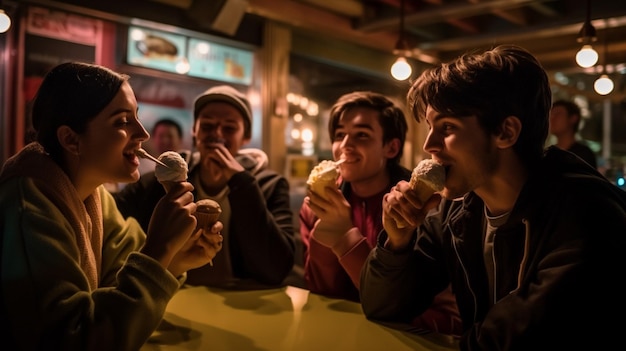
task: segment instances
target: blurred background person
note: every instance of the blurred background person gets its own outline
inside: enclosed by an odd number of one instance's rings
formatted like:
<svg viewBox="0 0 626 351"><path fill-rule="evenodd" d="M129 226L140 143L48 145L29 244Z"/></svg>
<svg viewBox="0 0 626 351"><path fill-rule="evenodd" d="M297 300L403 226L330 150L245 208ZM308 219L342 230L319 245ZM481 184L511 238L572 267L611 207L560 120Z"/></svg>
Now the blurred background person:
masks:
<svg viewBox="0 0 626 351"><path fill-rule="evenodd" d="M164 152L169 151L182 151L183 138L182 129L179 123L170 118L162 118L157 121L152 128L150 138L147 143L146 151L157 157ZM147 159L140 159L140 165L139 170L142 175L155 169L155 163Z"/></svg>
<svg viewBox="0 0 626 351"><path fill-rule="evenodd" d="M182 129L179 123L169 118L164 118L157 121L152 128L151 137L150 142L151 140L156 156L166 151L177 151L181 149L183 137Z"/></svg>
<svg viewBox="0 0 626 351"><path fill-rule="evenodd" d="M571 101L563 100L557 100L553 102L550 112L549 125L549 132L556 137L557 140L555 145L564 150L574 153L593 167L597 169L597 159L595 154L590 147L580 141L577 135L581 121L581 109L577 104Z"/></svg>

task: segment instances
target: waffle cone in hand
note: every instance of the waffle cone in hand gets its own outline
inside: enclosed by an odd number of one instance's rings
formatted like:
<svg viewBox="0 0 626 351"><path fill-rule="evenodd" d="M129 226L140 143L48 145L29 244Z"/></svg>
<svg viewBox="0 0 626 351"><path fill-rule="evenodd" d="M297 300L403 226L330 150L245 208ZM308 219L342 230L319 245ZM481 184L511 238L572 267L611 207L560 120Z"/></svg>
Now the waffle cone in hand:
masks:
<svg viewBox="0 0 626 351"><path fill-rule="evenodd" d="M413 186L412 184L412 188L416 194L422 204L426 202L435 192L435 189L425 182L421 181L422 180L417 180Z"/></svg>
<svg viewBox="0 0 626 351"><path fill-rule="evenodd" d="M196 202L197 208L195 214L194 214L197 220L197 227L201 228L206 230L212 227L219 218L222 211L220 205L216 201L209 199L203 199Z"/></svg>
<svg viewBox="0 0 626 351"><path fill-rule="evenodd" d="M444 166L432 159L423 159L414 169L409 184L411 188L417 196L422 204L423 204L436 192L443 190L445 182L445 170ZM402 223L397 223L398 228L402 228L406 226Z"/></svg>

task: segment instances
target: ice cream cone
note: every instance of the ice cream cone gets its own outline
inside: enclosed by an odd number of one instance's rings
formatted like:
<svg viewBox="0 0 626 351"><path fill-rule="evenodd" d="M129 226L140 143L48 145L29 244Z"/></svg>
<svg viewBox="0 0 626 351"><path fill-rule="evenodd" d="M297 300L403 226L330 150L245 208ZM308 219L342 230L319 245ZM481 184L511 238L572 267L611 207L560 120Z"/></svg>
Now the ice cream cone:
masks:
<svg viewBox="0 0 626 351"><path fill-rule="evenodd" d="M435 189L425 182L424 181L418 180L412 188L422 204L424 203L436 192Z"/></svg>
<svg viewBox="0 0 626 351"><path fill-rule="evenodd" d="M167 181L160 181L160 183L164 188L166 192L169 192L174 185L179 182Z"/></svg>
<svg viewBox="0 0 626 351"><path fill-rule="evenodd" d="M216 201L209 199L203 199L196 202L197 208L195 214L197 221L197 228L201 228L206 231L210 229L217 221L222 211L220 205Z"/></svg>
<svg viewBox="0 0 626 351"><path fill-rule="evenodd" d="M204 199L196 201L197 208L194 214L197 220L197 225L196 230L201 229L205 230L203 232L208 232L213 225L217 222L222 211L220 205L216 201L209 199ZM209 262L210 266L213 266L213 262L211 259Z"/></svg>
<svg viewBox="0 0 626 351"><path fill-rule="evenodd" d="M424 204L435 192L443 190L445 182L445 167L432 159L423 159L414 169L409 184L411 188L417 196L421 203ZM406 227L405 223L396 222L397 228L402 228Z"/></svg>
<svg viewBox="0 0 626 351"><path fill-rule="evenodd" d="M323 197L326 197L326 192L325 188L329 186L336 187L336 183L339 175L337 168L336 163L332 161L325 160L316 165L311 172L307 181L307 185L309 186L309 190Z"/></svg>
<svg viewBox="0 0 626 351"><path fill-rule="evenodd" d="M162 162L165 165L157 164L155 168L155 175L166 191L169 192L174 183L186 181L187 177L188 167L186 162L179 153L172 151L166 151L159 156L158 160Z"/></svg>

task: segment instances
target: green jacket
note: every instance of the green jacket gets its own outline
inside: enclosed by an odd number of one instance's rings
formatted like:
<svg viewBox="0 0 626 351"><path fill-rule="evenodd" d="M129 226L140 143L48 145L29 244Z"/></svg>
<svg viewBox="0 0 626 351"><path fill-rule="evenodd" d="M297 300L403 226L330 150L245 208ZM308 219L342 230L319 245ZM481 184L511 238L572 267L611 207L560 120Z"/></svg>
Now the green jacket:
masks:
<svg viewBox="0 0 626 351"><path fill-rule="evenodd" d="M81 201L66 175L42 150L38 144L31 144L5 163L0 174L0 272L1 276L0 305L0 343L2 349L21 350L138 350L157 327L163 315L167 303L180 286L180 282L154 260L135 251L144 243L145 234L136 221L123 219L111 195L101 185L85 202Z"/></svg>

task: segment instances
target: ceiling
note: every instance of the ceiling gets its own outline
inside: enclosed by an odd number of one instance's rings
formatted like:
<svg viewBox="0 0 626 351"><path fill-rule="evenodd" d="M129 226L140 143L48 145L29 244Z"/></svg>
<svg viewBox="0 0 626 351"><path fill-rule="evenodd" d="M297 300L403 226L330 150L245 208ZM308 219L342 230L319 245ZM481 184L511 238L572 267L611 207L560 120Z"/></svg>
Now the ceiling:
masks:
<svg viewBox="0 0 626 351"><path fill-rule="evenodd" d="M588 13L586 0L404 0L404 36L409 45L412 59L426 63L433 64L450 60L465 52L493 47L498 44L517 44L533 52L553 78L557 72L563 73L553 80L565 90L586 95L593 99L599 99L592 89L593 83L600 73L605 62L607 71L616 83L616 90L609 96L614 100L625 101L626 47L626 0L594 0L590 2ZM248 12L302 29L387 52L393 52L400 37L402 0L248 0ZM595 67L584 69L576 66L575 55L582 45L578 40L579 33L588 15L591 23L596 30L597 41L592 44L601 57Z"/></svg>
<svg viewBox="0 0 626 351"><path fill-rule="evenodd" d="M240 9L245 5L245 16L270 19L317 36L336 39L387 53L393 53L402 31L410 48L410 54L415 63L427 65L451 60L465 52L489 48L499 44L517 44L531 51L540 61L549 73L556 85L571 94L580 94L597 101L604 99L593 91L592 86L604 66L615 82L615 90L608 97L613 101L626 102L626 0L132 0L112 0L105 2L90 2L90 6L106 8L118 3L117 10L156 19L161 18L164 23L177 19L180 23L209 22L212 14L193 13L195 8L216 9L220 6ZM597 38L593 45L600 55L599 63L595 67L584 69L575 64L575 55L582 45L577 39L587 16L596 30ZM33 3L57 2L83 4L83 0L27 0ZM401 32L401 2L404 1L404 21ZM146 8L145 4L159 5Z"/></svg>

